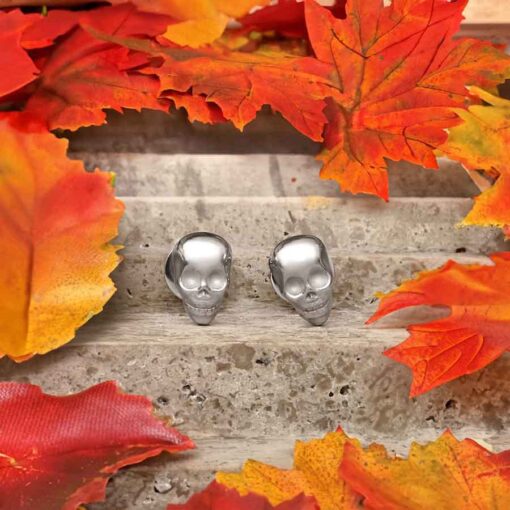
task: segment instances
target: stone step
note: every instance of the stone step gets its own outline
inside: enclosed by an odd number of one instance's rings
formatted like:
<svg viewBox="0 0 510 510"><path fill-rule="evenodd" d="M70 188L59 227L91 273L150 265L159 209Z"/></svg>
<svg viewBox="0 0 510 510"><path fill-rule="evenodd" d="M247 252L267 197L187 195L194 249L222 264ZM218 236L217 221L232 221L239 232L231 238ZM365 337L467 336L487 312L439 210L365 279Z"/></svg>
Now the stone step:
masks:
<svg viewBox="0 0 510 510"><path fill-rule="evenodd" d="M325 197L210 197L203 198L184 197L125 197L126 213L121 224L119 242L130 249L135 247L170 246L181 236L192 231L211 231L223 236L232 244L234 252L241 249L270 252L278 241L291 234L315 234L321 238L329 249L337 249L347 252L454 252L458 250L476 254L505 250L505 243L499 229L474 227L460 228L456 227L472 206L471 198L396 198L387 203L372 197L329 198Z"/></svg>
<svg viewBox="0 0 510 510"><path fill-rule="evenodd" d="M423 270L437 268L450 259L466 264L480 263L485 264L491 263L487 257L460 253L347 253L334 248L330 253L335 269L334 291L335 305L339 307L365 305L370 306L374 301L375 292L388 292L403 282ZM164 276L164 267L171 245L151 245L147 247L141 246L126 247L124 251L124 260L112 276L118 290L109 306L119 310L129 307L140 307L146 310L167 309L169 305L172 310L182 308L178 299L173 296L167 287ZM261 250L248 250L235 247L229 293L224 304L228 313L237 314L236 302L243 300L268 304L266 313L271 315L274 309L284 310L290 308L277 297L271 285L268 263L268 253Z"/></svg>
<svg viewBox="0 0 510 510"><path fill-rule="evenodd" d="M234 437L241 435L279 435L284 429L289 437L316 435L335 428L341 423L365 434L421 437L421 430L456 429L467 425L495 435L510 427L508 407L510 356L504 356L483 370L447 384L414 399L408 399L411 375L407 368L383 356L381 352L406 338L406 331L386 323L386 329L362 326L367 313L352 309L336 310L326 327L314 328L291 313L275 314L270 322L261 310L251 308L238 316L222 314L211 327L196 327L181 313L105 313L82 328L74 341L61 349L18 365L6 359L0 360L0 376L2 380L27 381L40 385L51 394L75 392L104 380L117 380L127 391L149 396L164 413L170 413L184 432L203 431L205 426L210 435Z"/></svg>
<svg viewBox="0 0 510 510"><path fill-rule="evenodd" d="M83 160L89 169L98 168L116 172L116 194L126 196L197 196L306 196L315 195L336 197L340 195L336 181L319 179L320 163L311 155L261 154L238 155L210 154L181 154L169 155L155 154L76 152L71 157ZM463 197L476 195L478 190L461 165L441 157L439 171L424 168L404 162L389 162L390 196L438 196Z"/></svg>
<svg viewBox="0 0 510 510"><path fill-rule="evenodd" d="M168 503L184 502L193 493L202 489L213 480L216 471L239 471L246 460L252 458L284 469L292 467L294 439L287 435L271 437L242 437L235 438L211 437L203 434L194 435L198 450L177 455L165 454L123 471L112 479L107 488L107 502L103 504L89 505L90 510L118 509L129 510L147 509L152 510L165 510ZM347 432L362 439L365 445L374 442L384 444L389 452L405 456L412 441L426 442L435 440L440 433L434 430L428 431L416 436L401 436L391 435L374 438L362 431L346 428ZM506 433L500 435L488 434L477 429L465 428L453 432L459 440L468 437L478 440L486 447L492 445L493 451L500 451L507 448L510 443L510 436ZM297 439L310 440L313 436L305 436Z"/></svg>

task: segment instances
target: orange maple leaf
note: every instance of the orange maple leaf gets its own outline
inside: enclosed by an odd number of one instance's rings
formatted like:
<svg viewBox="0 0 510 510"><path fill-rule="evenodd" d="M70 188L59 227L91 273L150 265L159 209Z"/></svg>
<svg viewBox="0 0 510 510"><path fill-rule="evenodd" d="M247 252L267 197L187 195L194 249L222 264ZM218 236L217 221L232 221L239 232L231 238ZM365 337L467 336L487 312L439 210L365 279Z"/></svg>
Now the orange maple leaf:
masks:
<svg viewBox="0 0 510 510"><path fill-rule="evenodd" d="M464 265L451 261L438 269L420 273L416 279L404 282L401 286L386 295L382 295L378 310L366 323L371 323L390 313L406 307L422 305L440 305L450 307L451 313L448 317L423 324L411 325L408 329L410 337L401 344L386 351L385 355L410 367L414 375L410 395L415 396L463 375L472 373L486 366L510 348L510 303L508 296L510 285L510 253L491 254L493 265Z"/></svg>
<svg viewBox="0 0 510 510"><path fill-rule="evenodd" d="M508 456L495 455L470 439L459 441L448 431L435 441L424 445L413 443L407 458L390 457L384 447L379 445L372 445L365 449L351 442L346 445L340 470L340 474L351 487L365 497L364 508L373 510L492 510L508 508L510 500L510 478L508 474L510 463Z"/></svg>
<svg viewBox="0 0 510 510"><path fill-rule="evenodd" d="M201 106L205 102L218 105L224 118L231 121L240 130L254 118L263 105L270 105L274 110L279 112L296 128L313 140L321 140L326 117L322 111L326 104L324 100L331 92L331 84L325 76L329 67L313 58L297 56L279 51L260 51L250 52L232 51L219 43L197 50L135 38L108 34L91 26L89 30L95 37L124 46L138 53L163 58L163 63L157 67L141 69L141 73L159 76L161 84L160 97L173 97L175 93L199 97ZM180 104L185 107L197 105L188 99Z"/></svg>
<svg viewBox="0 0 510 510"><path fill-rule="evenodd" d="M57 138L26 114L2 113L0 119L0 223L0 354L21 361L35 354L43 354L64 344L73 338L76 329L101 310L116 289L108 275L119 264L118 247L107 244L116 234L124 205L113 196L111 172L86 172L82 162L66 159L67 141Z"/></svg>
<svg viewBox="0 0 510 510"><path fill-rule="evenodd" d="M467 0L416 0L394 1L385 6L381 0L348 0L346 19L335 19L331 13L313 0L305 0L307 25L311 45L318 59L331 66L330 79L338 90L327 111L329 121L325 133L325 148L318 158L324 162L321 178L337 180L343 190L355 193L370 193L388 200L388 184L385 159L408 161L432 168L438 168L433 150L447 139L443 129L457 123L456 117L449 107L463 107L469 93L464 86L473 84L491 88L510 75L510 58L487 42L471 39L451 40L458 29Z"/></svg>
<svg viewBox="0 0 510 510"><path fill-rule="evenodd" d="M483 170L491 176L496 173L496 183L476 198L473 208L460 225L475 225L504 227L510 224L510 164L508 156L508 152L510 145L510 101L495 96L476 87L472 87L469 92L484 101L488 105L475 105L466 110L454 110L464 122L450 130L447 142L439 149L453 159L461 162L469 170Z"/></svg>
<svg viewBox="0 0 510 510"><path fill-rule="evenodd" d="M340 429L335 432L329 433L324 438L307 442L297 441L295 447L293 469L285 470L252 460L248 460L240 473L217 473L216 481L230 488L234 488L242 495L253 493L265 496L274 505L287 501L303 493L308 496L313 496L317 501L321 510L353 510L358 508L359 495L352 491L339 476L339 467L343 457L345 445L352 441L355 445L359 444L356 439L351 439Z"/></svg>
<svg viewBox="0 0 510 510"><path fill-rule="evenodd" d="M154 416L151 402L145 397L123 394L114 382L103 383L77 394L60 397L44 394L38 386L11 382L2 382L0 386L0 420L2 431L0 438L0 468L2 472L0 484L0 507L11 510L32 510L36 509L75 510L79 505L104 500L106 482L120 468L160 454L164 451L174 453L194 448L193 441Z"/></svg>
<svg viewBox="0 0 510 510"><path fill-rule="evenodd" d="M163 36L178 45L196 48L212 42L221 36L231 18L238 18L246 14L254 7L268 4L270 0L161 0L157 1L151 0L135 0L136 4L143 10L168 14L181 22L170 24ZM124 0L112 0L121 4Z"/></svg>

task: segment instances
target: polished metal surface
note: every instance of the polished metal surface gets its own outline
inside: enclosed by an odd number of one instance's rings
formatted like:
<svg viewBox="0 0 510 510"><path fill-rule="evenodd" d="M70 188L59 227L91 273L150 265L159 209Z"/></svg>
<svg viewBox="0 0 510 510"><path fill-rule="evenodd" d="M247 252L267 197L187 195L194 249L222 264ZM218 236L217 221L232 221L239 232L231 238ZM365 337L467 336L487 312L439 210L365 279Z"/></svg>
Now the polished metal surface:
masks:
<svg viewBox="0 0 510 510"><path fill-rule="evenodd" d="M231 247L226 240L215 234L203 232L196 232L187 235L180 239L168 256L165 267L165 277L170 290L183 301L185 309L192 320L199 325L209 325L218 312L229 286L232 255Z"/></svg>
<svg viewBox="0 0 510 510"><path fill-rule="evenodd" d="M273 288L280 297L291 304L298 313L306 320L313 325L318 326L325 324L329 317L332 306L333 296L332 290L333 286L334 268L324 244L319 238L309 235L299 235L281 241L275 248L269 260Z"/></svg>

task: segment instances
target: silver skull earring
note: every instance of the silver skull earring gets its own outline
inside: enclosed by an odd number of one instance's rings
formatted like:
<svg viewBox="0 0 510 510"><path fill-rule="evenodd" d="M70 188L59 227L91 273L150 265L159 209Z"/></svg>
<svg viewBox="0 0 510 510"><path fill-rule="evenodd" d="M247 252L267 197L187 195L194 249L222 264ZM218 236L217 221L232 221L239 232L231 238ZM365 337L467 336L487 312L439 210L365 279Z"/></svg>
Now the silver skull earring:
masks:
<svg viewBox="0 0 510 510"><path fill-rule="evenodd" d="M313 325L318 326L325 324L329 317L332 308L334 268L325 246L321 240L314 236L308 235L298 235L284 240L277 245L271 255L269 262L272 285L278 296L290 303L303 318Z"/></svg>
<svg viewBox="0 0 510 510"><path fill-rule="evenodd" d="M218 235L202 232L198 232L187 235L180 239L170 253L166 262L165 271L166 282L173 293L183 301L185 309L192 320L199 325L210 325L220 308L229 285L232 256L231 248L227 241Z"/></svg>

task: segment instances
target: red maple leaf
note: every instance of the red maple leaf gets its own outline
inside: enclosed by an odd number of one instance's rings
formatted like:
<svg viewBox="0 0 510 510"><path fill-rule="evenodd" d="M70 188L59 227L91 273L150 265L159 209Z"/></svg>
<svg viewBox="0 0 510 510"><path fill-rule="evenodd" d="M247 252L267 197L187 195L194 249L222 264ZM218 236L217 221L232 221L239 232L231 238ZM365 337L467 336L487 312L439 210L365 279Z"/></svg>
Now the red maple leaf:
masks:
<svg viewBox="0 0 510 510"><path fill-rule="evenodd" d="M64 397L57 397L44 394L39 388L31 384L0 383L0 463L1 475L0 507L15 510L51 509L74 510L81 504L103 500L107 480L120 468L159 454L163 451L178 452L195 447L192 441L153 416L151 403L145 397L122 394L114 382L108 382L95 386L81 393Z"/></svg>
<svg viewBox="0 0 510 510"><path fill-rule="evenodd" d="M34 22L33 16L25 16L20 10L14 10L9 12L0 12L0 45L2 49L0 53L0 67L3 71L0 76L0 97L5 96L19 89L34 80L37 76L39 71L31 59L22 47L21 42L23 31Z"/></svg>
<svg viewBox="0 0 510 510"><path fill-rule="evenodd" d="M135 71L148 62L147 56L112 43L107 43L92 36L82 26L91 26L106 33L121 36L141 35L148 37L162 33L172 19L166 16L139 12L131 4L124 4L119 6L96 9L80 16L78 25L41 63L41 76L35 91L27 102L26 111L43 118L51 129L59 128L74 130L83 126L104 124L106 116L104 109L120 110L127 108L139 110L144 108L168 110L168 101L158 99L159 81L155 76L143 75Z"/></svg>
<svg viewBox="0 0 510 510"><path fill-rule="evenodd" d="M463 265L450 261L439 269L423 272L415 279L404 282L401 286L381 298L379 308L367 323L371 323L390 313L403 308L422 305L439 305L451 307L451 315L442 319L422 324L411 325L408 329L410 336L403 343L386 351L385 355L410 367L414 375L410 396L416 396L446 382L481 369L510 349L510 306L508 297L510 286L510 253L500 253L490 256L495 265Z"/></svg>
<svg viewBox="0 0 510 510"><path fill-rule="evenodd" d="M262 8L239 19L242 26L248 31L258 31L263 32L270 31L274 31L285 37L306 38L307 32L305 16L304 2L296 0L280 0L276 3ZM346 0L335 0L334 4L328 8L336 18L345 18L345 8Z"/></svg>
<svg viewBox="0 0 510 510"><path fill-rule="evenodd" d="M510 59L490 43L472 39L451 40L458 29L467 0L400 0L384 6L382 0L349 0L346 19L335 19L331 13L313 0L305 0L306 18L310 41L317 58L331 66L330 79L339 91L331 100L327 113L329 120L325 133L325 148L319 157L324 163L321 173L322 178L337 180L343 190L355 193L371 193L388 200L388 187L385 158L410 161L430 168L438 168L433 150L447 138L444 128L458 122L450 107L464 107L468 93L466 85L478 84L484 87L493 87L510 75Z"/></svg>
<svg viewBox="0 0 510 510"><path fill-rule="evenodd" d="M225 486L213 481L208 487L201 492L193 495L185 504L172 504L167 507L167 510L319 510L317 503L313 497L307 497L302 494L295 497L290 500L274 506L263 496L251 493L242 496L234 489L230 489Z"/></svg>

